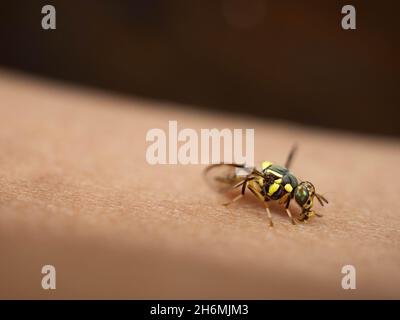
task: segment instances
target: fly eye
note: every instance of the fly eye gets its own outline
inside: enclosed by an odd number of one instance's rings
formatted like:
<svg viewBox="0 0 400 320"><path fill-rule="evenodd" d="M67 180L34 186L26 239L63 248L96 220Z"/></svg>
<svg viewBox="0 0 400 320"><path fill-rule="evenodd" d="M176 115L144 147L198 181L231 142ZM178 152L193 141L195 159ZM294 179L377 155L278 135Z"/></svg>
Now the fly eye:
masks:
<svg viewBox="0 0 400 320"><path fill-rule="evenodd" d="M301 188L297 188L295 192L295 198L297 202L301 205L304 205L307 201L309 198L309 194L307 190L307 189L300 187Z"/></svg>

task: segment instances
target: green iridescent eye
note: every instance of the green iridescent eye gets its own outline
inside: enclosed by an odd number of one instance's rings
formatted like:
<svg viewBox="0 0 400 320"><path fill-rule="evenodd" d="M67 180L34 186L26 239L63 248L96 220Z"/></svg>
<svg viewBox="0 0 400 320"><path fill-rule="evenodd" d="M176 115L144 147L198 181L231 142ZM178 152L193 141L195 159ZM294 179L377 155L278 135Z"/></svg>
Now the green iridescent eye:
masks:
<svg viewBox="0 0 400 320"><path fill-rule="evenodd" d="M295 198L299 205L301 205L305 204L308 199L309 195L308 190L302 187L298 187L295 192Z"/></svg>

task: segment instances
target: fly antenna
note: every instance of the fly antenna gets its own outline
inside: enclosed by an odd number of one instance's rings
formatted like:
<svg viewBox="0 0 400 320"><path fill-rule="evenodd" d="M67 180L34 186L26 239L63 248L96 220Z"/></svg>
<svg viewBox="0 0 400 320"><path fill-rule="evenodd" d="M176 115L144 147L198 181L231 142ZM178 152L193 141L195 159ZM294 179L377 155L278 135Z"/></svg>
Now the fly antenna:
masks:
<svg viewBox="0 0 400 320"><path fill-rule="evenodd" d="M317 194L317 193L315 194L318 200L322 207L323 205L324 207L324 201L327 205L329 203L327 199L323 196L321 194Z"/></svg>

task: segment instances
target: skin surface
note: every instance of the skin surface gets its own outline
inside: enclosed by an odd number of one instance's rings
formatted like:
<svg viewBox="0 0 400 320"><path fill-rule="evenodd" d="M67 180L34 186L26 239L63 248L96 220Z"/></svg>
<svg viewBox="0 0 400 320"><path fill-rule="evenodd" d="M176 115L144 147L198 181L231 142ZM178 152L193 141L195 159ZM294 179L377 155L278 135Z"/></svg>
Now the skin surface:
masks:
<svg viewBox="0 0 400 320"><path fill-rule="evenodd" d="M256 299L285 298L353 299L358 298L400 298L400 217L397 205L400 151L399 140L392 138L381 138L306 128L291 124L208 112L199 112L176 106L69 87L0 71L0 78L0 270L0 298L131 298L135 299L158 298L252 298ZM146 132L152 128L168 129L168 120L178 120L178 128L255 128L256 161L269 160L282 165L292 144L298 141L299 149L292 165L293 172L301 179L312 181L318 192L324 194L331 203L325 208L315 205L316 211L324 215L304 225L293 226L282 207L271 206L275 228L269 229L263 205L250 194L227 209L220 204L234 197L236 193L226 196L213 192L202 179L203 165L149 165L146 161ZM45 291L41 287L41 267L47 264L55 265L57 272L57 289ZM355 265L357 272L357 290L343 290L341 267L348 264ZM294 205L293 212L299 214Z"/></svg>

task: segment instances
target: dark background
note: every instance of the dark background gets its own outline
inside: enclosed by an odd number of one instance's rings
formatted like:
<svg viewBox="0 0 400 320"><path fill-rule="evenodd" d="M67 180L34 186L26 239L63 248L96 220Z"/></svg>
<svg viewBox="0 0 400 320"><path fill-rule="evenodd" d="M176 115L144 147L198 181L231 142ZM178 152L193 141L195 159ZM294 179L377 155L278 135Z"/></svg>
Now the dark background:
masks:
<svg viewBox="0 0 400 320"><path fill-rule="evenodd" d="M336 0L322 1L213 0L191 1L132 0L120 1L93 0L77 1L2 1L0 5L0 67L11 68L77 83L135 95L180 102L195 107L234 111L263 117L283 119L319 126L380 134L400 135L399 111L399 1ZM46 4L55 5L57 12L57 30L46 31L41 28L41 7ZM357 30L344 31L341 27L341 7L347 4L355 5L357 12Z"/></svg>

